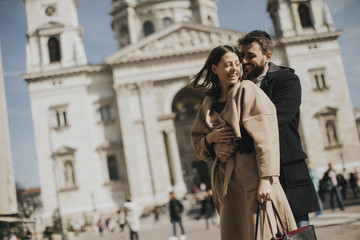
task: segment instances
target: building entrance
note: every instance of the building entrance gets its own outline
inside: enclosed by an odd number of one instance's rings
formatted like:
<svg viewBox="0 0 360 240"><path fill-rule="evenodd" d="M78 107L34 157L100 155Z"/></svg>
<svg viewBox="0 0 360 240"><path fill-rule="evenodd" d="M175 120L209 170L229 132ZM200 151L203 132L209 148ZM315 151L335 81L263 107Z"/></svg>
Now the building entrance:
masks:
<svg viewBox="0 0 360 240"><path fill-rule="evenodd" d="M184 88L178 92L174 98L172 106L172 110L176 115L175 120L176 133L179 150L181 161L184 180L187 187L188 192L193 192L197 189L199 189L201 183L205 183L208 189L210 186L210 164L198 159L194 154L190 137L190 132L198 110L204 98L203 94L190 88Z"/></svg>

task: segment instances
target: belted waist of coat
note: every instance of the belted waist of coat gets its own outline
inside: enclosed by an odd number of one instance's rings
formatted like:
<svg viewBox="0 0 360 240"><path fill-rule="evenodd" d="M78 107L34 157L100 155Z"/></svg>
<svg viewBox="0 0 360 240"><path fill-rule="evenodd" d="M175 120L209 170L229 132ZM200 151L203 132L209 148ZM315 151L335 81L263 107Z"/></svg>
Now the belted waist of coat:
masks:
<svg viewBox="0 0 360 240"><path fill-rule="evenodd" d="M225 174L223 190L224 191L222 195L223 196L225 196L227 194L228 186L232 172L235 166L236 153L244 154L248 154L253 152L255 151L254 147L250 148L241 144L240 144L236 151L236 152L232 158L228 160L225 166ZM222 164L218 157L217 156L214 160L214 162L212 170L212 186L214 186L214 182L213 181L215 168Z"/></svg>
<svg viewBox="0 0 360 240"><path fill-rule="evenodd" d="M229 182L234 168L235 166L235 157L234 157L230 159L229 159L226 164L225 167L225 174L223 190L222 197L223 197L227 194ZM216 157L214 161L214 163L212 167L212 175L211 179L212 183L212 186L216 186L214 184L215 168L219 166L219 164L218 164L220 161L218 157Z"/></svg>

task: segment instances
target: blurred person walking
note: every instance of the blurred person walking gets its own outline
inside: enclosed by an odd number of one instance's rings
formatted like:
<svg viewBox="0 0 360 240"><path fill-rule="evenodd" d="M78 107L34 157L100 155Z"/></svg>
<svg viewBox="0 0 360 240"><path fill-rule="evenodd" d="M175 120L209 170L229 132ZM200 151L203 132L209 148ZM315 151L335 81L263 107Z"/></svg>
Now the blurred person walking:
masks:
<svg viewBox="0 0 360 240"><path fill-rule="evenodd" d="M183 205L176 197L175 193L174 192L170 192L169 210L170 212L170 220L172 224L173 228L173 236L176 240L177 233L176 235L176 225L178 222L181 231L181 235L180 238L182 239L186 239L185 235L185 231L182 223L182 219Z"/></svg>
<svg viewBox="0 0 360 240"><path fill-rule="evenodd" d="M101 237L103 234L103 224L100 218L97 223L98 229Z"/></svg>
<svg viewBox="0 0 360 240"><path fill-rule="evenodd" d="M120 228L120 232L123 232L124 231L124 227L126 222L125 215L125 213L123 209L119 209L117 213L118 213L118 223Z"/></svg>
<svg viewBox="0 0 360 240"><path fill-rule="evenodd" d="M357 198L357 194L359 190L358 185L358 181L357 174L355 173L350 173L349 179L349 183L353 193L353 198Z"/></svg>
<svg viewBox="0 0 360 240"><path fill-rule="evenodd" d="M329 167L325 174L331 179L332 185L332 189L330 193L330 202L332 210L333 211L335 211L334 197L335 195L338 205L338 206L343 212L344 208L343 203L339 188L338 184L337 175L334 169L333 168L333 164L331 163L328 164Z"/></svg>
<svg viewBox="0 0 360 240"><path fill-rule="evenodd" d="M216 222L214 218L215 208L211 192L213 190L209 190L205 192L205 194L204 198L201 202L201 208L200 215L205 217L206 227L207 231L210 227L209 224L209 219L214 227L215 225L216 227Z"/></svg>
<svg viewBox="0 0 360 240"><path fill-rule="evenodd" d="M125 215L126 223L129 227L130 231L130 240L137 240L139 239L138 232L140 229L140 218L141 212L140 208L137 203L133 202L131 199L131 197L127 197L126 201L124 204Z"/></svg>
<svg viewBox="0 0 360 240"><path fill-rule="evenodd" d="M315 188L317 197L318 199L320 209L319 211L315 213L315 217L319 216L323 214L323 206L322 199L320 197L319 193L320 187L319 176L316 168L313 168L311 162L307 163L309 171L310 178L311 178Z"/></svg>

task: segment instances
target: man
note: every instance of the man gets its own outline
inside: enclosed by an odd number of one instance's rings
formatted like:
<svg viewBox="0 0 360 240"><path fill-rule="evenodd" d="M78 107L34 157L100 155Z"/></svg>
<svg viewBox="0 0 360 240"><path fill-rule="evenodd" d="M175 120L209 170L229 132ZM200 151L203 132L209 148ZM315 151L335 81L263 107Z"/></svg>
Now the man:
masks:
<svg viewBox="0 0 360 240"><path fill-rule="evenodd" d="M182 220L181 215L183 211L183 206L181 202L177 199L174 192L170 192L169 210L170 214L170 219L173 226L173 238L169 238L172 239L177 239L176 236L177 236L176 231L176 223L178 223L180 227L181 231L181 234L180 239L186 239L184 228L182 224Z"/></svg>
<svg viewBox="0 0 360 240"><path fill-rule="evenodd" d="M305 159L307 157L302 148L298 129L300 113L301 95L301 90L300 81L293 69L278 66L270 62L272 56L273 46L271 36L263 31L256 30L249 33L239 40L240 50L242 58L242 63L246 79L251 79L267 94L276 107L278 120L280 140L280 181L283 187L293 212L298 227L309 225L309 220L308 213L318 211L319 207L316 193L309 174Z"/></svg>
<svg viewBox="0 0 360 240"><path fill-rule="evenodd" d="M291 68L281 67L274 64L270 61L272 57L273 45L270 35L263 31L256 30L249 33L239 40L242 64L244 71L244 79L249 79L254 81L269 97L276 107L278 120L280 141L280 181L287 197L296 221L298 228L305 226L310 224L308 213L319 211L319 206L315 190L309 174L305 159L307 157L302 148L300 137L298 130L300 111L301 97L301 90L300 81L298 77ZM214 150L216 155L221 158L229 158L236 150L236 146L232 145L218 144L214 144Z"/></svg>
<svg viewBox="0 0 360 240"><path fill-rule="evenodd" d="M335 211L334 196L334 194L337 200L338 206L343 212L344 210L344 208L341 195L340 194L339 186L338 182L337 175L333 167L332 163L329 163L328 166L329 167L326 173L327 173L327 176L331 179L332 185L332 189L330 193L330 202L332 210L333 211Z"/></svg>

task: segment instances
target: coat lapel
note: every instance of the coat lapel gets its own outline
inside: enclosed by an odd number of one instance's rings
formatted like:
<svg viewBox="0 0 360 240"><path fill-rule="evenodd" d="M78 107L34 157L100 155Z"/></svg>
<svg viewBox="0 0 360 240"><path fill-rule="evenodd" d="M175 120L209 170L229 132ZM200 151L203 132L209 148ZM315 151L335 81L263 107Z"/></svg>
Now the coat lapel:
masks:
<svg viewBox="0 0 360 240"><path fill-rule="evenodd" d="M268 92L270 87L270 83L273 79L271 74L277 71L280 70L280 67L271 62L269 64L269 68L264 79L263 80L260 87L268 96L269 94Z"/></svg>

